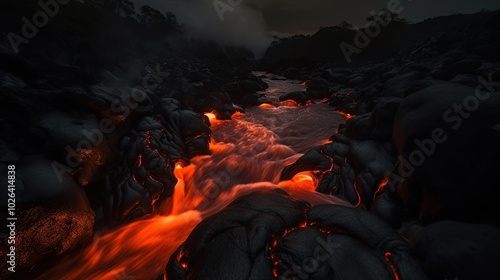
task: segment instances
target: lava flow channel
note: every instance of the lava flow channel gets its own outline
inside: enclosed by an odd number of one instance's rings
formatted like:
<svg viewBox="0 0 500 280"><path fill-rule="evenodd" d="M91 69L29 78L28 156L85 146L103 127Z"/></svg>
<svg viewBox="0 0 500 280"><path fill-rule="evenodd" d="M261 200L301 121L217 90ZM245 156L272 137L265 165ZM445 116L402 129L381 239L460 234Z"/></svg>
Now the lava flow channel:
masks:
<svg viewBox="0 0 500 280"><path fill-rule="evenodd" d="M171 255L186 239L197 224L204 218L220 211L236 198L257 190L281 188L297 199L305 200L313 205L326 204L348 204L334 197L315 192L315 183L311 173L299 173L290 181L279 182L280 174L284 167L301 157L299 153L322 143L328 135L334 133L340 122L345 120L322 103L303 107L254 108L230 121L216 121L212 127L213 139L210 145L212 155L193 158L189 166L176 166L174 173L178 180L173 196L166 202L164 215L132 222L125 226L108 233L97 235L91 245L81 252L63 261L43 275L38 279L113 279L154 279L162 273Z"/></svg>

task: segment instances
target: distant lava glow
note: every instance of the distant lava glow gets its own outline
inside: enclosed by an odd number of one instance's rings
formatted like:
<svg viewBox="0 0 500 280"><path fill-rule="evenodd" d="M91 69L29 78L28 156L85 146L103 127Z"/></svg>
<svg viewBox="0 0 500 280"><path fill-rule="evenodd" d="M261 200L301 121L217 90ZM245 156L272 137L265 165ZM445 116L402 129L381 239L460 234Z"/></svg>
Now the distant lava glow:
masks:
<svg viewBox="0 0 500 280"><path fill-rule="evenodd" d="M269 108L274 108L276 107L272 105L267 103L264 103L258 106L260 108L264 108L271 109Z"/></svg>
<svg viewBox="0 0 500 280"><path fill-rule="evenodd" d="M348 113L347 113L340 111L337 110L336 112L343 116L347 119L349 119L355 117L355 116Z"/></svg>
<svg viewBox="0 0 500 280"><path fill-rule="evenodd" d="M299 105L298 103L293 100L285 100L280 102L280 106L289 107L298 107Z"/></svg>
<svg viewBox="0 0 500 280"><path fill-rule="evenodd" d="M208 113L203 114L211 121L216 119L216 115L212 112Z"/></svg>

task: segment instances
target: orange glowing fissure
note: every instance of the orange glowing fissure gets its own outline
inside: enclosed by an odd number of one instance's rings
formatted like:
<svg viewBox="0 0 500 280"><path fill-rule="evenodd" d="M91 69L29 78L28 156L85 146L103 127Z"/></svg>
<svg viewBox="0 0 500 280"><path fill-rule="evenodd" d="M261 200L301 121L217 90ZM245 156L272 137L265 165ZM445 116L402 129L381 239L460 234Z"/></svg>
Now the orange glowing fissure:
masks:
<svg viewBox="0 0 500 280"><path fill-rule="evenodd" d="M173 172L178 181L175 187L173 196L166 200L163 212L151 217L134 221L122 227L106 233L98 233L90 246L79 253L67 258L37 279L97 279L101 280L114 279L154 279L162 274L171 255L186 239L194 228L203 218L217 213L237 198L254 191L281 188L294 198L306 201L312 205L331 204L351 205L333 196L322 194L315 191L317 181L311 172L303 172L295 175L292 180L279 182L280 173L285 166L302 156L290 148L279 143L279 137L265 127L235 118L229 121L221 121L211 128L215 139L210 144L211 155L195 157L186 167L176 162ZM208 112L205 116L214 121L216 115ZM140 157L137 164L143 164ZM237 112L236 117L243 115Z"/></svg>
<svg viewBox="0 0 500 280"><path fill-rule="evenodd" d="M382 192L385 188L388 182L389 182L387 178L383 178L380 182L378 186L378 188L374 194L374 200L378 195L378 194Z"/></svg>
<svg viewBox="0 0 500 280"><path fill-rule="evenodd" d="M350 119L354 117L355 117L355 116L345 112L337 110L336 112L340 114L346 118L346 119Z"/></svg>
<svg viewBox="0 0 500 280"><path fill-rule="evenodd" d="M269 259L271 262L273 266L273 270L272 271L274 276L277 278L279 277L278 269L278 265L282 262L282 260L278 258L274 252L276 247L278 244L278 240L283 238L287 236L289 233L294 231L298 229L305 228L306 228L308 223L304 222L299 225L293 228L285 230L285 231L282 236L278 238L275 236L273 236L273 240L272 244L268 247L268 249L270 253Z"/></svg>
<svg viewBox="0 0 500 280"><path fill-rule="evenodd" d="M359 188L356 181L355 182L353 187L356 193L357 197L357 204L356 202L355 207L360 207L364 208L366 207L362 204L362 200Z"/></svg>
<svg viewBox="0 0 500 280"><path fill-rule="evenodd" d="M392 262L391 260L392 254L391 252L386 252L384 255L385 260L386 260L389 264L393 273L394 278L395 280L399 280L400 279L396 268Z"/></svg>

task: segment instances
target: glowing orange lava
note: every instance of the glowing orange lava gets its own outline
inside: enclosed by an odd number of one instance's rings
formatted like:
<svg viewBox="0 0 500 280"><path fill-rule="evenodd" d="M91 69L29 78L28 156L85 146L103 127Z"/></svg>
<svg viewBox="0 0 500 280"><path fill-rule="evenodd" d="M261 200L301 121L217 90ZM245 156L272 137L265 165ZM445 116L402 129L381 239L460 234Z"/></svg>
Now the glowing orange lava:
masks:
<svg viewBox="0 0 500 280"><path fill-rule="evenodd" d="M393 272L393 275L395 280L399 280L400 279L396 268L394 265L391 260L392 254L391 252L386 252L384 255L385 260L388 262Z"/></svg>
<svg viewBox="0 0 500 280"><path fill-rule="evenodd" d="M334 141L332 141L328 139L329 140L323 140L321 143L321 145L325 145L330 144Z"/></svg>
<svg viewBox="0 0 500 280"><path fill-rule="evenodd" d="M377 190L374 195L374 198L376 198L379 193L383 191L387 184L389 182L387 178L383 178L380 182Z"/></svg>
<svg viewBox="0 0 500 280"><path fill-rule="evenodd" d="M244 121L237 112L230 121L217 121L217 125L212 126L213 138L210 144L211 156L201 156L191 159L190 165L184 166L180 163L176 164L173 172L178 181L175 187L173 196L165 202L164 211L160 215L132 222L111 232L98 234L91 245L79 253L63 261L44 274L38 279L97 279L101 280L134 279L156 279L163 271L170 257L203 218L217 213L237 198L254 191L281 188L295 198L306 201L313 205L332 204L351 205L333 196L322 194L315 191L316 185L315 177L309 172L298 173L291 181L279 182L280 174L284 167L302 156L289 147L280 143L280 138L272 131L262 125ZM212 123L215 119L215 113L205 113ZM278 113L279 110L266 110ZM305 139L311 138L306 135Z"/></svg>
<svg viewBox="0 0 500 280"><path fill-rule="evenodd" d="M190 211L179 215L161 216L134 222L112 232L95 237L92 245L83 252L64 261L38 279L100 279L105 280L128 279L154 279L161 274L170 256L181 244L192 230L201 220L200 212Z"/></svg>
<svg viewBox="0 0 500 280"><path fill-rule="evenodd" d="M299 173L298 173L293 177L291 181L294 182L298 182L309 181L314 182L313 178L311 176L310 172L301 172Z"/></svg>
<svg viewBox="0 0 500 280"><path fill-rule="evenodd" d="M210 113L205 113L204 115L211 121L216 119L216 115L212 112Z"/></svg>
<svg viewBox="0 0 500 280"><path fill-rule="evenodd" d="M262 108L267 108L265 109L275 108L273 105L266 103L264 103L260 105L257 107Z"/></svg>
<svg viewBox="0 0 500 280"><path fill-rule="evenodd" d="M337 110L336 112L340 114L346 118L346 119L350 119L351 118L355 116L353 115L351 115L351 114L340 111Z"/></svg>
<svg viewBox="0 0 500 280"><path fill-rule="evenodd" d="M280 102L280 106L289 107L298 107L299 105L298 103L293 100L285 100Z"/></svg>

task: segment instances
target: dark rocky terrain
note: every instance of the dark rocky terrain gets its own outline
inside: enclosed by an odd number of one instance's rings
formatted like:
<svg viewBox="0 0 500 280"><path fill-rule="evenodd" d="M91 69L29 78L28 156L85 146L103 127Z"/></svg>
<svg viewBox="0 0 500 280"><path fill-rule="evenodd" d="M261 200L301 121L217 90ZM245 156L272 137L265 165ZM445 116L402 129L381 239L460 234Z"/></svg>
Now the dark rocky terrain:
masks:
<svg viewBox="0 0 500 280"><path fill-rule="evenodd" d="M297 79L307 83L307 91L290 93L279 99L291 99L304 106L312 102L325 102L351 117L331 138L332 142L313 149L283 170L281 180L289 180L302 171L313 171L319 192L337 196L356 207L314 206L293 199L281 191L253 193L237 200L221 212L203 221L171 258L166 269L169 279L272 279L280 276L306 278L293 268L302 265L302 260L314 252L317 238L335 239L333 252L308 275L314 279L333 279L337 275L351 279L456 279L493 279L500 273L498 265L500 213L495 203L500 183L500 68L498 52L500 45L500 11L431 19L415 25L397 21L347 66L338 47L339 42L352 40L355 32L340 28L324 28L313 36L292 38L270 47L262 61L249 60L249 50L233 46L219 46L212 42L194 42L185 40L183 28L171 14L143 13L140 20L119 16L101 7L71 2L15 54L8 40L0 45L0 170L16 163L17 217L24 222L17 225L19 279L31 279L66 256L90 243L95 232L120 226L135 219L151 217L172 194L177 181L173 173L176 165L186 166L194 156L209 155L210 123L203 113L213 112L218 119L230 119L235 112L268 102L262 91L268 87L252 70L268 70L289 79ZM8 0L0 14L8 23L0 28L4 39L9 32L21 29L21 17L36 13L36 2L22 3ZM2 241L2 257L7 249ZM8 200L2 191L2 203ZM5 221L6 210L0 216Z"/></svg>
<svg viewBox="0 0 500 280"><path fill-rule="evenodd" d="M17 216L25 222L17 226L17 237L23 245L18 248L18 269L19 275L41 262L52 262L56 256L62 256L89 243L95 230L117 226L131 220L156 213L158 206L171 196L177 180L172 173L176 164L188 164L190 158L207 153L210 134L209 123L202 113L214 111L220 118L229 118L236 111L232 102L240 104L239 108L256 105L260 95L255 92L266 88L261 80L250 74L251 63L245 60L249 51L240 47L220 46L213 42L186 40L182 26L177 23L174 15L150 12L138 15L139 19L117 16L115 12L102 7L73 2L59 7L60 12L27 43L19 45L19 53L15 53L7 35L12 32L21 34L23 23L20 19L32 15L41 9L35 2L4 1L1 16L9 23L1 26L3 41L1 45L0 130L1 169L15 162L17 170ZM7 202L7 192L2 190L2 198ZM7 243L2 241L2 257L6 247ZM45 266L37 265L34 270L43 270ZM2 219L6 219L7 211L2 211ZM6 261L0 266L6 270Z"/></svg>
<svg viewBox="0 0 500 280"><path fill-rule="evenodd" d="M337 44L354 36L354 31L325 28L312 36L298 36L284 40L270 48L260 65L286 78L307 81L307 92L293 92L283 95L280 100L292 100L303 105L308 101L325 102L351 117L331 139L332 143L317 147L283 170L281 180L289 180L300 172L311 171L315 176L318 192L334 195L348 201L357 208L367 210L398 231L408 246L409 256L395 257L392 266L396 279L495 279L500 271L496 264L500 250L499 211L495 205L500 179L496 170L500 169L500 64L496 50L499 43L500 21L497 12L484 12L472 15L459 15L432 19L416 24L397 22L380 36L349 65L344 60ZM202 279L209 269L220 279L274 279L334 279L338 275L347 279L392 279L383 273L390 272L391 264L383 261L383 245L373 245L383 268L362 268L363 262L375 265L376 261L350 259L359 246L368 251L372 243L366 240L350 243L349 238L365 236L363 231L369 228L371 239L383 231L374 224L363 224L363 218L337 213L340 209L329 208L300 210L295 224L286 225L287 217L281 217L278 210L265 210L266 215L277 215L282 224L257 214L248 216L227 214L239 207L261 212L256 193L238 201L221 213L199 225L167 266L167 276L174 279ZM339 238L331 255L323 262L308 258L314 255L317 237L330 234ZM202 262L209 254L224 259L230 254L231 259L217 265ZM255 242L257 233L268 235L266 246ZM275 262L259 266L262 253ZM309 218L312 213L321 213L321 223ZM232 251L222 251L226 242L234 242ZM354 229L348 227L354 219L361 227ZM353 211L353 215L369 215L364 211ZM370 222L378 223L378 218L365 216ZM226 265L237 266L240 270L228 270ZM413 271L415 262L420 263L420 270ZM333 227L320 228L323 222ZM247 225L262 225L259 230ZM387 244L390 233L384 234Z"/></svg>

